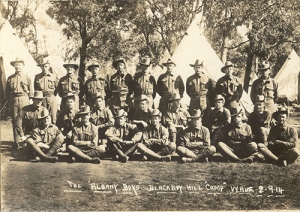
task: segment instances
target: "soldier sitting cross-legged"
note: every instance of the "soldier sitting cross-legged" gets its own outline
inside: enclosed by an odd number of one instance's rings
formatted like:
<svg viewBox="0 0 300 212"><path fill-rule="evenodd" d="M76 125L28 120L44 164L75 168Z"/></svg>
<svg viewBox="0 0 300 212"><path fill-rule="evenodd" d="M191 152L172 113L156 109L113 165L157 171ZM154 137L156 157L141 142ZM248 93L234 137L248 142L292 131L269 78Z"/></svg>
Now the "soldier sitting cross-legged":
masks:
<svg viewBox="0 0 300 212"><path fill-rule="evenodd" d="M147 156L153 159L165 161L170 161L171 159L170 153L171 154L176 150L176 146L175 142L171 142L170 143L168 130L160 124L161 118L161 113L158 109L154 109L151 114L151 123L149 126L145 127L143 131L143 135L142 139L143 143L138 143L137 148L140 152L144 154L144 160L147 160Z"/></svg>
<svg viewBox="0 0 300 212"><path fill-rule="evenodd" d="M177 152L182 158L182 162L190 162L201 161L203 160L208 161L208 157L210 157L216 152L216 148L215 147L210 145L210 134L208 128L202 126L202 117L201 110L199 109L195 109L189 118L191 118L191 125L186 129L179 134L181 134L179 140L180 142L178 147L177 148Z"/></svg>
<svg viewBox="0 0 300 212"><path fill-rule="evenodd" d="M101 163L99 159L100 155L105 153L105 147L102 145L98 146L98 131L97 127L90 122L90 110L89 106L82 106L78 114L80 117L80 122L75 125L72 130L72 140L70 145L68 145L67 150L72 158L70 162L75 162L75 160L80 160L97 164Z"/></svg>
<svg viewBox="0 0 300 212"><path fill-rule="evenodd" d="M38 120L38 127L33 130L31 134L31 136L27 141L27 145L30 151L36 155L37 155L36 160L37 161L55 162L59 159L58 158L54 156L59 148L60 148L63 142L64 138L61 132L56 126L51 123L51 119L49 111L45 108L40 111L40 112L37 118Z"/></svg>
<svg viewBox="0 0 300 212"><path fill-rule="evenodd" d="M115 121L115 125L111 127L107 130L105 134L108 139L108 145L109 150L111 150L115 151L116 155L115 154L116 159L120 159L121 162L125 163L129 160L129 155L133 153L136 150L137 144L141 141L142 133L137 127L136 125L127 123L126 121L127 113L122 109L118 111L114 117Z"/></svg>

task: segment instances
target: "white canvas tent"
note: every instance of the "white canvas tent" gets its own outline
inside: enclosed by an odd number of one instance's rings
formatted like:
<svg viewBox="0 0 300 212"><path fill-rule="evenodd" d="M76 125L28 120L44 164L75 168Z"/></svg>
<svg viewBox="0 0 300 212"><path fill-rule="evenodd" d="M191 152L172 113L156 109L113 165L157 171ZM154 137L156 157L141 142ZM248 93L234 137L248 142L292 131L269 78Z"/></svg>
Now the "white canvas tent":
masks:
<svg viewBox="0 0 300 212"><path fill-rule="evenodd" d="M300 63L300 59L296 52L292 50L285 62L277 74L274 79L278 82L278 88L279 96L283 97L287 97L289 101L293 101L298 100L299 102L299 83Z"/></svg>
<svg viewBox="0 0 300 212"><path fill-rule="evenodd" d="M194 63L197 59L204 60L204 68L206 72L211 79L216 82L220 77L224 76L224 73L221 72L221 68L224 66L220 59L216 54L197 25L200 20L201 16L198 16L191 24L182 40L171 58L176 64L174 71L181 75L185 84L188 77L195 73L193 68L189 65ZM241 101L242 104L245 109L247 115L253 111L253 105L249 95L244 91ZM188 104L190 100L185 92L185 94L182 101Z"/></svg>
<svg viewBox="0 0 300 212"><path fill-rule="evenodd" d="M41 69L38 67L36 62L30 54L28 50L24 45L21 40L16 34L15 31L7 20L0 30L0 58L3 58L0 60L1 66L0 64L1 70L1 83L3 87L3 94L4 96L7 78L15 72L14 66L11 66L10 62L15 60L17 56L24 59L25 65L23 71L30 77L32 82L33 82L35 75L41 72Z"/></svg>

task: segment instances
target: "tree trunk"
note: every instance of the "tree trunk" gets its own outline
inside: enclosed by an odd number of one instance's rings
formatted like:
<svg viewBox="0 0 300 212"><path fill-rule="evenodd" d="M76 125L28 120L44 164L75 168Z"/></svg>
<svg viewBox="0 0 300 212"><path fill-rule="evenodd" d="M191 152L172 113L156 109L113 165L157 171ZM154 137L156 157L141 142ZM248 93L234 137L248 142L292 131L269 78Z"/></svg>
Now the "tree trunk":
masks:
<svg viewBox="0 0 300 212"><path fill-rule="evenodd" d="M227 60L228 47L229 39L229 34L227 30L223 32L223 43L221 51L221 60L223 63L224 65Z"/></svg>
<svg viewBox="0 0 300 212"><path fill-rule="evenodd" d="M245 73L244 86L244 90L248 93L250 78L251 73L252 69L252 64L254 56L253 51L253 43L254 42L250 41L249 52L248 50L247 64Z"/></svg>
<svg viewBox="0 0 300 212"><path fill-rule="evenodd" d="M86 56L87 44L86 42L82 42L82 47L80 49L80 62L79 71L79 75L84 81L85 73L85 64Z"/></svg>

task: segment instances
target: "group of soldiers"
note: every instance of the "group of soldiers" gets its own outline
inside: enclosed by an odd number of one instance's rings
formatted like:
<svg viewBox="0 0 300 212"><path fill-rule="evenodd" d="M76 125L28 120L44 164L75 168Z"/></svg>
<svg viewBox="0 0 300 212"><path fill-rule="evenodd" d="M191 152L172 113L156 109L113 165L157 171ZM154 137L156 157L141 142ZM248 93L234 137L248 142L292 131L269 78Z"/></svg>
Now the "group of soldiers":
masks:
<svg viewBox="0 0 300 212"><path fill-rule="evenodd" d="M15 69L15 73L7 78L6 95L9 102L9 108L13 123L14 137L14 143L13 150L26 146L35 161L57 162L58 158L56 154L60 151L68 151L70 156L70 162L82 161L100 164L100 158L111 157L125 163L135 152L139 152L143 160L152 160L171 161L173 152L177 152L183 162L210 161L217 151L228 161L250 163L255 161L275 163L284 166L295 162L300 153L296 146L298 137L297 132L294 128L287 125L288 111L284 106L277 109L276 104L278 97L278 84L270 76L270 65L264 61L259 68L260 76L253 84L250 96L255 106L247 121L240 101L243 92L243 88L239 78L233 75L235 65L228 61L221 70L225 75L218 80L216 84L207 74L204 69L204 61L196 60L194 64L189 64L196 72L184 83L181 76L173 70L176 64L170 59L162 65L166 67L166 72L160 75L157 82L150 72L150 60L146 57L139 62L139 70L133 77L126 69L126 61L122 58L115 60L112 65L116 72L107 80L100 75L100 66L97 62L89 65L87 69L93 76L85 82L75 73L79 67L74 61L63 65L68 74L60 79L52 71L50 61L46 57L38 64L42 72L36 75L33 83L34 89L33 93L31 79L22 72L25 62L20 57L10 63ZM185 91L185 87L190 100L189 106L185 105L181 100ZM153 101L157 93L161 97L159 107L155 109ZM59 111L56 99L57 93L62 99Z"/></svg>

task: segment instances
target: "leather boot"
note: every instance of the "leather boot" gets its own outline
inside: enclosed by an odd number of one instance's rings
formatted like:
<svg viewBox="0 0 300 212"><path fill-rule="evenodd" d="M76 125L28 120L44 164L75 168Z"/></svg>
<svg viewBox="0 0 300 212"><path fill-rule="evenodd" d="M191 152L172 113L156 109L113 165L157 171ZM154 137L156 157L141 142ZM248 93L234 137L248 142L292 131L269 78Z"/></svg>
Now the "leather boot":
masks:
<svg viewBox="0 0 300 212"><path fill-rule="evenodd" d="M142 143L138 143L137 148L141 153L156 159L159 160L163 159L162 158L162 156L156 153L148 148L143 144Z"/></svg>
<svg viewBox="0 0 300 212"><path fill-rule="evenodd" d="M89 162L98 164L100 163L100 159L96 157L94 158L92 158L85 154L79 149L76 147L72 145L69 145L68 148L68 150L72 152L72 156L73 154L74 156L82 159Z"/></svg>
<svg viewBox="0 0 300 212"><path fill-rule="evenodd" d="M58 159L57 157L53 157L46 155L34 141L28 141L28 143L27 143L34 152L34 153L38 155L39 158L43 161L51 162L55 162L59 160Z"/></svg>

